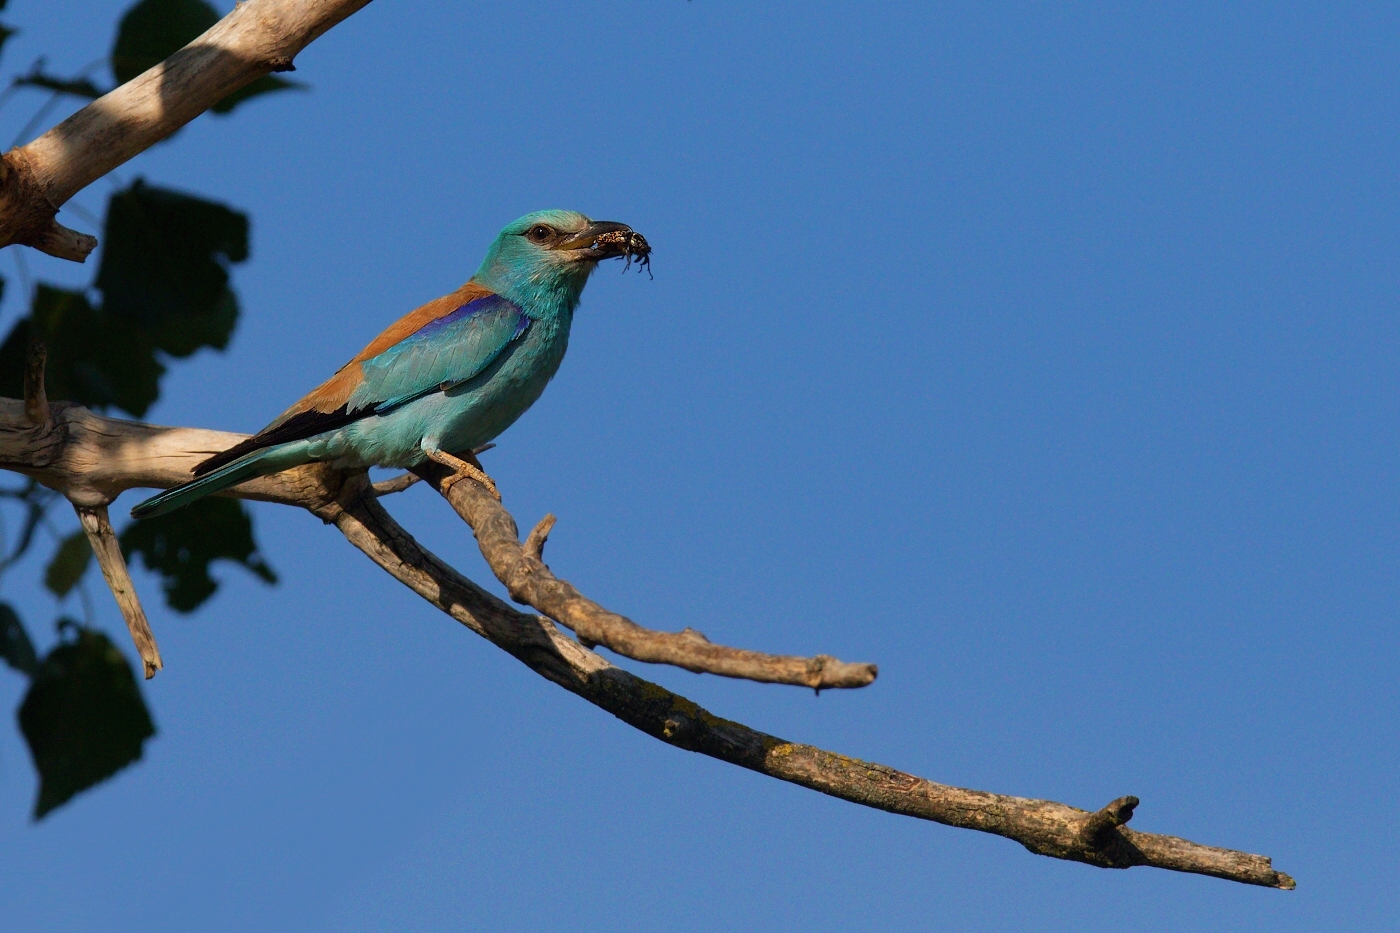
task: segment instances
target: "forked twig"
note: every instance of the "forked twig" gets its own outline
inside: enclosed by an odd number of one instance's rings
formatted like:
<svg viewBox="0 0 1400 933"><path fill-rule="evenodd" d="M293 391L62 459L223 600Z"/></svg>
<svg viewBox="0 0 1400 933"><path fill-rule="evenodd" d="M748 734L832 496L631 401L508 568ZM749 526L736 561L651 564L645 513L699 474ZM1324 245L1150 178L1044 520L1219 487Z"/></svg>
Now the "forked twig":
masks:
<svg viewBox="0 0 1400 933"><path fill-rule="evenodd" d="M828 655L809 657L777 655L714 644L692 628L680 633L651 630L586 598L569 582L557 578L539 557L554 520L547 515L522 546L515 521L498 500L475 482L448 483L449 472L431 463L414 470L429 479L474 532L486 563L515 600L529 606L573 630L585 647L600 645L634 660L672 665L696 672L764 682L804 686L819 689L867 687L879 674L875 664L845 662Z"/></svg>

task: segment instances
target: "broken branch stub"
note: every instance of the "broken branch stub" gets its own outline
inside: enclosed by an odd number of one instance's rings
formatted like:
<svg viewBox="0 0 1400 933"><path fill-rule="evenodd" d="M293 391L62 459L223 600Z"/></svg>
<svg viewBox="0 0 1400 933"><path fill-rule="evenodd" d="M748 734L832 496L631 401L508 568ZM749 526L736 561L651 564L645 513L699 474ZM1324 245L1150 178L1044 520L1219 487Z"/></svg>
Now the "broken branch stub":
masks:
<svg viewBox="0 0 1400 933"><path fill-rule="evenodd" d="M150 680L163 665L157 644L134 586L117 537L105 506L85 507L74 505L105 580L115 599L138 652L142 659L145 678Z"/></svg>

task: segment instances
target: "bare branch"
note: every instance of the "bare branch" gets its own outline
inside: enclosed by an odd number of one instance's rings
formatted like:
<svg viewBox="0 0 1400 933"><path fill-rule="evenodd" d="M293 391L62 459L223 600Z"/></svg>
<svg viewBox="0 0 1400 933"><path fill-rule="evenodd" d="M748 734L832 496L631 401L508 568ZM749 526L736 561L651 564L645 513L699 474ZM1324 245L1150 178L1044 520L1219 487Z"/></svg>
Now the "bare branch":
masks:
<svg viewBox="0 0 1400 933"><path fill-rule="evenodd" d="M104 577L115 598L139 654L143 661L145 679L151 679L163 665L155 639L133 584L106 506L84 507L74 505Z"/></svg>
<svg viewBox="0 0 1400 933"><path fill-rule="evenodd" d="M372 489L377 496L384 496L394 494L405 490L420 481L420 477L413 473L405 473L390 479L372 484Z"/></svg>
<svg viewBox="0 0 1400 933"><path fill-rule="evenodd" d="M768 654L714 644L693 628L675 634L648 629L587 599L568 582L556 578L540 559L521 544L514 519L488 491L474 482L449 482L452 474L431 463L415 470L429 478L462 518L472 527L484 558L514 600L534 608L573 630L585 646L603 645L621 655L644 662L669 664L693 671L758 681L805 686L818 689L863 687L874 681L878 672L875 664L844 662L825 654L809 658Z"/></svg>
<svg viewBox="0 0 1400 933"><path fill-rule="evenodd" d="M5 154L0 161L0 246L22 243L58 257L82 262L97 244L97 239L62 227L54 218L59 208L79 190L166 137L238 89L271 72L294 70L293 59L306 45L367 4L370 0L246 0L202 35L158 65L94 101L28 145Z"/></svg>
<svg viewBox="0 0 1400 933"><path fill-rule="evenodd" d="M1126 826L1137 798L1123 797L1094 813L1054 802L994 794L934 783L891 768L771 736L716 716L690 701L615 666L563 634L548 618L522 613L479 587L423 548L383 510L363 473L347 477L324 467L311 466L244 484L231 494L303 507L330 523L378 565L442 611L512 655L534 671L658 740L865 806L1014 839L1033 853L1109 868L1144 866L1208 875L1248 884L1292 890L1294 879L1274 869L1266 856L1206 846L1175 837L1134 831ZM193 429L165 428L104 418L63 402L54 406L54 423L45 431L29 424L20 402L0 399L0 467L25 473L69 495L101 496L135 486L167 487L188 478L191 467L212 452L239 440L240 436ZM477 510L498 527L485 537L509 533L515 551L526 559L512 518L481 489L461 510ZM451 492L455 501L476 484L456 483Z"/></svg>
<svg viewBox="0 0 1400 933"><path fill-rule="evenodd" d="M431 603L549 679L644 732L667 743L863 805L953 826L997 834L1019 842L1033 853L1114 869L1143 865L1214 876L1243 883L1286 889L1295 887L1292 877L1274 870L1268 857L1200 845L1174 837L1107 827L1117 840L1085 839L1082 827L1100 816L1059 803L994 794L934 783L887 767L774 737L716 716L687 699L618 668L564 636L548 619L521 614L487 593L424 549L386 513L376 500L347 485L337 506L323 511L358 549Z"/></svg>

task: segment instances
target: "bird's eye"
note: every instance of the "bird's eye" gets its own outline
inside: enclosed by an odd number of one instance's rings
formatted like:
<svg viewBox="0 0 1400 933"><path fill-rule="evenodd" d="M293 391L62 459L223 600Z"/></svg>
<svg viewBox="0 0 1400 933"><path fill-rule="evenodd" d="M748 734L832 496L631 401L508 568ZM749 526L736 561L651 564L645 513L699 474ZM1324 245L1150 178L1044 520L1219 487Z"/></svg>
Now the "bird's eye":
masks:
<svg viewBox="0 0 1400 933"><path fill-rule="evenodd" d="M533 242L540 243L547 241L553 236L555 232L550 226L539 224L532 227L527 233L527 237Z"/></svg>

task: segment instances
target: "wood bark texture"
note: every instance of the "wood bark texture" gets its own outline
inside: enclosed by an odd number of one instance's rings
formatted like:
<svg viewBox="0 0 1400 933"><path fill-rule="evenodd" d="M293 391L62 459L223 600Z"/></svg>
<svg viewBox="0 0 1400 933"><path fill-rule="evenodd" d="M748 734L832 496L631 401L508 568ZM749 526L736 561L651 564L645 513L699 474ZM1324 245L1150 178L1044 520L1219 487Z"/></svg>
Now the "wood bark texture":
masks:
<svg viewBox="0 0 1400 933"><path fill-rule="evenodd" d="M157 644L139 600L106 507L74 506L90 545L96 557L105 581L113 594L143 663L144 676L149 680L163 665Z"/></svg>
<svg viewBox="0 0 1400 933"><path fill-rule="evenodd" d="M423 547L387 513L365 474L344 474L315 464L245 483L228 494L304 508L335 527L376 564L440 610L515 657L532 670L658 740L858 804L1015 840L1034 853L1106 868L1147 866L1208 875L1248 884L1292 890L1294 879L1274 869L1267 857L1127 828L1138 799L1124 796L1093 812L1054 802L1003 795L940 784L884 766L772 736L715 715L687 699L617 667L561 631L554 621L581 625L597 636L615 620L586 617L593 603L538 564L543 532L522 544L514 521L501 503L473 482L457 482L446 489L447 500L471 527L493 572L513 591L570 619L558 620L517 610L472 582ZM168 428L108 418L67 403L51 403L49 417L35 425L21 401L0 399L0 467L31 476L88 508L104 507L123 490L135 487L166 488L189 479L194 464L242 439L241 435L186 428ZM626 620L622 629L649 645L654 634ZM442 491L445 477L435 468L423 471ZM700 642L699 658L707 657L709 642Z"/></svg>
<svg viewBox="0 0 1400 933"><path fill-rule="evenodd" d="M79 190L163 139L235 91L270 72L294 70L294 56L323 33L367 4L370 0L245 0L214 26L168 59L92 102L37 139L0 157L0 246L24 244L61 258L82 262L98 244L96 238L66 228L55 220L59 208Z"/></svg>

